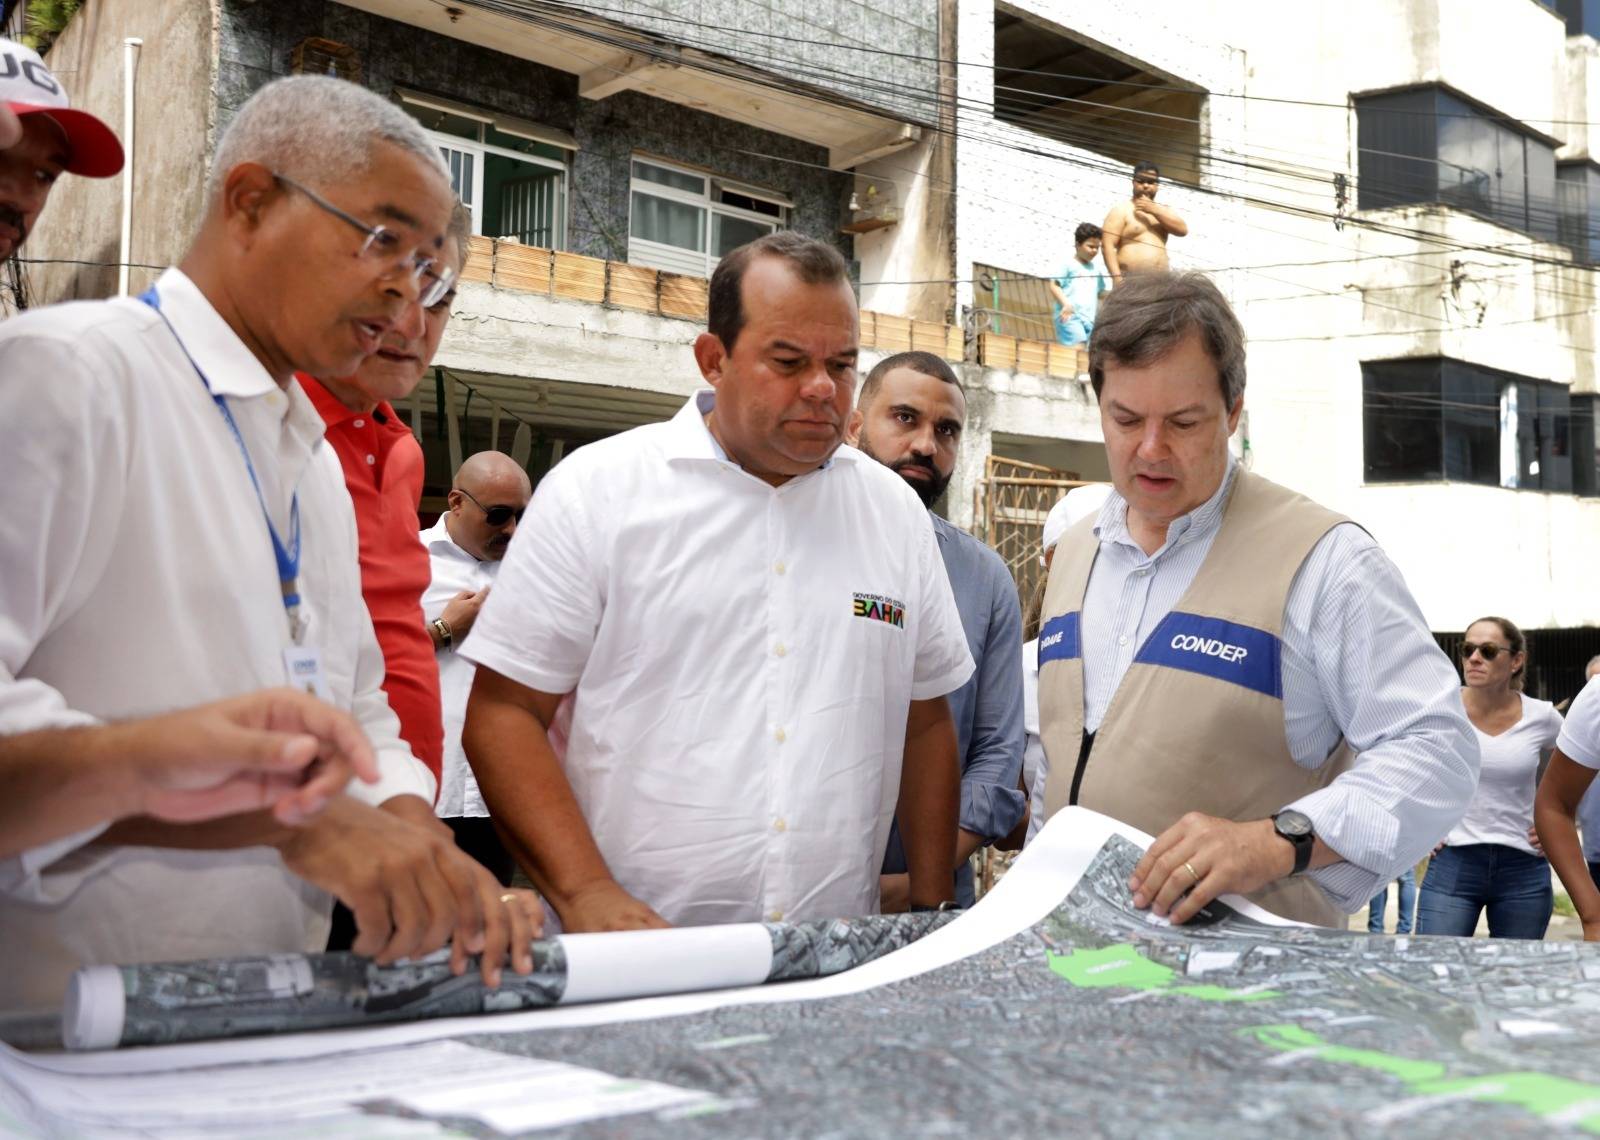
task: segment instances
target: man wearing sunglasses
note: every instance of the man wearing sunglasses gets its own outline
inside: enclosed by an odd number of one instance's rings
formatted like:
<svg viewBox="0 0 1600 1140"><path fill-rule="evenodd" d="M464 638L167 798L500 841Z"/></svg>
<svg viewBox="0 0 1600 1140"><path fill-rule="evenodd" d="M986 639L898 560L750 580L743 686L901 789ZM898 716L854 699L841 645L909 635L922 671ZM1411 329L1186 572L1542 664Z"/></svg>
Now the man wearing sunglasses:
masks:
<svg viewBox="0 0 1600 1140"><path fill-rule="evenodd" d="M77 966L323 949L335 897L352 907L361 933L353 949L386 963L431 952L449 941L459 973L481 952L485 978L495 985L507 954L526 973L537 912L460 852L430 810L435 781L403 741L381 686L383 661L361 593L356 521L321 419L293 375L352 376L418 305L437 301L449 285L444 251L455 197L436 148L410 117L364 88L325 77L292 77L265 85L237 113L213 156L201 225L185 258L142 297L46 307L0 324L0 481L30 503L0 531L0 733L142 717L290 683L352 713L377 755L380 779L333 796L316 819L291 830L263 811L190 826L139 816L0 863L0 1009L53 1005Z"/></svg>
<svg viewBox="0 0 1600 1140"><path fill-rule="evenodd" d="M527 473L509 454L487 450L467 457L455 475L444 514L420 536L430 556L432 580L423 596L423 612L435 649L441 686L444 733L444 761L436 812L455 834L458 845L508 884L515 864L497 836L482 795L462 747L462 731L476 666L455 652L470 631L494 581L533 491Z"/></svg>

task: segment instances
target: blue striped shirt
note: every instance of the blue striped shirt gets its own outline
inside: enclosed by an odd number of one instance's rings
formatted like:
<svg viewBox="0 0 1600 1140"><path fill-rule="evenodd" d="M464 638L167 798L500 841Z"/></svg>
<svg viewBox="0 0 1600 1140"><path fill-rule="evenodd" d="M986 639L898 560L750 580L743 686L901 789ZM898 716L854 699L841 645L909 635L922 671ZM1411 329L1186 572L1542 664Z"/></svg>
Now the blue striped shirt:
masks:
<svg viewBox="0 0 1600 1140"><path fill-rule="evenodd" d="M1364 905L1383 886L1420 860L1461 819L1478 783L1479 747L1461 703L1459 677L1431 634L1399 572L1370 535L1355 524L1336 526L1316 544L1289 589L1282 635L1282 675L1287 744L1296 764L1316 770L1345 738L1358 755L1351 768L1326 787L1285 806L1309 815L1320 838L1346 861L1308 873L1348 913ZM1209 501L1169 525L1165 545L1147 556L1128 532L1126 500L1113 492L1094 527L1100 543L1082 609L1085 730L1096 731L1137 650L1180 599L1204 562L1221 524L1225 494L1237 470L1231 459L1223 484Z"/></svg>

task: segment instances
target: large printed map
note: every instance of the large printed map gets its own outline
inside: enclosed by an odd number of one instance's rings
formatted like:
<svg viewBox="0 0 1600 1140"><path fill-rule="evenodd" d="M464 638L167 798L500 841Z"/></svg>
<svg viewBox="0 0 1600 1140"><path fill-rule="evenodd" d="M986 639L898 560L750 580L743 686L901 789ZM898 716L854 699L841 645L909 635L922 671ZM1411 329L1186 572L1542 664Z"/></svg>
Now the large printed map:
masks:
<svg viewBox="0 0 1600 1140"><path fill-rule="evenodd" d="M1313 1131L1316 1135L1531 1136L1600 1134L1600 949L1579 944L1369 936L1281 926L1217 905L1198 924L1174 929L1132 909L1125 883L1140 850L1114 825L1081 812L1075 855L1059 842L1035 853L986 901L948 928L859 972L891 967L896 958L934 964L866 988L818 997L797 982L792 999L706 995L702 1009L671 1016L628 1002L579 1023L524 1014L449 1023L451 1041L502 1058L558 1062L618 1078L623 1086L701 1094L538 1132L542 1136L598 1137L1124 1135L1279 1137ZM515 1134L467 1111L430 1113L381 1095L356 1107L367 1122L485 1137ZM1053 907L1025 895L1069 882ZM1078 859L1069 874L1039 858ZM274 1063L257 1062L264 1084Z"/></svg>

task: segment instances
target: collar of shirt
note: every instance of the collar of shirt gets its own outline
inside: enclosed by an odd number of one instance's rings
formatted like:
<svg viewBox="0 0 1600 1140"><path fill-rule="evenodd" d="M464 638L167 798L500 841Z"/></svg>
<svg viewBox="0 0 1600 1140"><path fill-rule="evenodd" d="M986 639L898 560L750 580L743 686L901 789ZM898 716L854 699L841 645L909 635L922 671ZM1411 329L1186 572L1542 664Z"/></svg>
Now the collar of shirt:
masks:
<svg viewBox="0 0 1600 1140"><path fill-rule="evenodd" d="M1213 534L1220 526L1227 494L1235 477L1236 462L1230 452L1224 477L1216 492L1200 506L1169 523L1165 544L1146 559L1152 563L1160 560L1181 543L1192 542ZM1145 560L1143 548L1133 540L1127 522L1128 503L1114 490L1100 512L1094 530L1100 543L1127 546L1137 551L1140 559Z"/></svg>
<svg viewBox="0 0 1600 1140"><path fill-rule="evenodd" d="M380 426L397 425L401 430L409 431L400 421L393 408L387 401L380 402L369 412L351 409L338 399L323 383L301 371L296 377L313 406L329 429L357 419L368 420Z"/></svg>
<svg viewBox="0 0 1600 1140"><path fill-rule="evenodd" d="M314 450L324 433L323 419L296 383L282 389L192 280L176 267L165 270L154 286L160 300L160 309L188 356L204 376L213 395L241 399L269 398L267 406L278 412L286 425Z"/></svg>
<svg viewBox="0 0 1600 1140"><path fill-rule="evenodd" d="M452 558L476 565L479 560L455 543L447 528L448 510L439 516L435 524L420 533L420 539L431 555Z"/></svg>
<svg viewBox="0 0 1600 1140"><path fill-rule="evenodd" d="M696 391L670 422L664 453L668 462L684 460L721 462L738 466L728 455L711 431L705 417L713 411L715 404L715 389L705 388ZM841 444L817 470L828 470L837 459L853 463L864 456L848 445Z"/></svg>

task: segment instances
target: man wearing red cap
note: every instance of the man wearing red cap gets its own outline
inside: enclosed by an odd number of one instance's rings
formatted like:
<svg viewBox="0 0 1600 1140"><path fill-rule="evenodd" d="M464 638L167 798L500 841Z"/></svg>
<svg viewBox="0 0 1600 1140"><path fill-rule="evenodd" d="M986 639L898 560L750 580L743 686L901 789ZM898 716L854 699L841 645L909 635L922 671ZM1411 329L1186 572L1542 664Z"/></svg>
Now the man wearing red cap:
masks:
<svg viewBox="0 0 1600 1140"><path fill-rule="evenodd" d="M0 263L10 258L28 237L56 179L64 172L100 178L117 175L124 165L123 148L113 132L95 116L70 108L66 93L35 51L9 40L0 39Z"/></svg>

